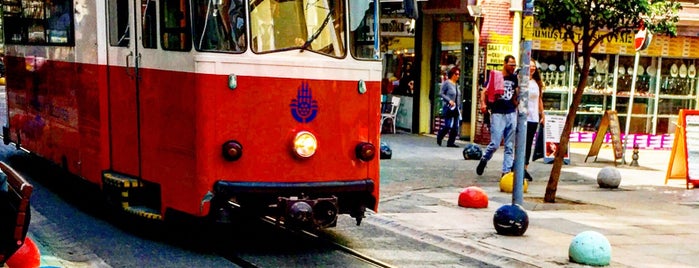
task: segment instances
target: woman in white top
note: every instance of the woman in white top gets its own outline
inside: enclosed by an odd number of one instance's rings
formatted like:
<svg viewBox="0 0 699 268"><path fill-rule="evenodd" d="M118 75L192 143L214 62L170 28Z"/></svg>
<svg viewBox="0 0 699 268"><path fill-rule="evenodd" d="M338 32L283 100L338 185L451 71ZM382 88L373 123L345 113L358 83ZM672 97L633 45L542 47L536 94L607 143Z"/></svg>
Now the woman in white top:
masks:
<svg viewBox="0 0 699 268"><path fill-rule="evenodd" d="M532 145L534 136L540 123L544 121L542 94L544 87L543 81L541 79L537 66L536 61L532 60L530 62L530 75L528 95L528 106L527 125L526 148L525 168L524 177L531 182L532 178L527 171L528 164L531 158Z"/></svg>

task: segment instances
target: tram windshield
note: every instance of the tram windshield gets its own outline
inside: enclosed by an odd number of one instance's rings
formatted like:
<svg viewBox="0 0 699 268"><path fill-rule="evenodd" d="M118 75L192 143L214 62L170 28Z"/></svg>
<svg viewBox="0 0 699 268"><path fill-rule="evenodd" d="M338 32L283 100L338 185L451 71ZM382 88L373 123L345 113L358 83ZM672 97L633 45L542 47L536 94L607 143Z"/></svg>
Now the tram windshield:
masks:
<svg viewBox="0 0 699 268"><path fill-rule="evenodd" d="M248 42L253 52L262 53L294 49L300 49L312 51L335 57L344 57L346 53L346 42L345 38L346 26L344 15L347 10L343 0L257 0L249 1L247 21L245 11L244 0L194 0L195 28L195 45L199 50L210 51L242 52L246 50ZM249 31L246 30L249 23Z"/></svg>
<svg viewBox="0 0 699 268"><path fill-rule="evenodd" d="M318 52L337 57L343 57L346 53L344 44L345 20L343 16L345 12L344 1L334 0L259 0L250 2L250 25L251 33L250 42L253 52L264 52L299 48Z"/></svg>

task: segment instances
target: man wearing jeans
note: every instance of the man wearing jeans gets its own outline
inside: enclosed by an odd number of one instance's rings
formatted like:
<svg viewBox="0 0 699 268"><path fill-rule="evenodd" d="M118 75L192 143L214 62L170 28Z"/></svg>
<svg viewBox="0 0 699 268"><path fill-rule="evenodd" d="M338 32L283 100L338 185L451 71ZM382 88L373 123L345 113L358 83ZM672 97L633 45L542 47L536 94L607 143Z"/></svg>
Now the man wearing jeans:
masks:
<svg viewBox="0 0 699 268"><path fill-rule="evenodd" d="M492 158L493 154L498 148L504 137L504 144L505 148L504 157L502 168L502 175L512 171L514 156L514 143L517 121L517 116L516 112L518 91L518 79L514 72L517 65L515 59L511 54L504 57L504 67L502 73L502 82L488 81L494 85L502 85L503 89L497 88L489 94L496 94L490 97L494 102L487 102L488 97L485 90L481 91L480 108L482 112L489 108L491 113L490 128L491 139L476 169L477 175L482 175L486 166L488 161Z"/></svg>

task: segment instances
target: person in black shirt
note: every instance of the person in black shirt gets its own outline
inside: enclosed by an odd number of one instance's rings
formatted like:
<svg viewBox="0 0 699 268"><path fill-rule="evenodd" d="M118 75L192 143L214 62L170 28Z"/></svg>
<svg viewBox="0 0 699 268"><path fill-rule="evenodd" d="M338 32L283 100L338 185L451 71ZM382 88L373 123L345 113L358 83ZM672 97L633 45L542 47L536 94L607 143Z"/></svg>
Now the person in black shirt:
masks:
<svg viewBox="0 0 699 268"><path fill-rule="evenodd" d="M517 119L516 109L518 92L519 88L518 83L518 79L514 72L517 65L514 56L508 54L504 59L504 65L502 73L502 77L503 81L490 81L487 83L495 83L495 85L502 85L503 88L496 88L495 91L501 93L494 96L494 102L487 103L486 91L481 91L481 102L480 104L482 112L489 108L491 114L490 127L491 140L484 153L476 169L477 175L482 175L487 164L504 139L504 145L505 149L502 167L502 175L511 172L514 159L514 147Z"/></svg>

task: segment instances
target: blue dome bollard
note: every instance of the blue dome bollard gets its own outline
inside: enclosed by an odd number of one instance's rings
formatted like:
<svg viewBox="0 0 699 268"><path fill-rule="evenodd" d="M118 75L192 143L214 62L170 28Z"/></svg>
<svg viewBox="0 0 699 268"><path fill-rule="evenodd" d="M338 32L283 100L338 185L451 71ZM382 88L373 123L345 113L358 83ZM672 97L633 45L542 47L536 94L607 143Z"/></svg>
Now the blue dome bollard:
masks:
<svg viewBox="0 0 699 268"><path fill-rule="evenodd" d="M569 247L569 259L573 262L586 265L601 266L606 266L610 264L611 258L611 245L604 235L594 231L586 231L576 235Z"/></svg>
<svg viewBox="0 0 699 268"><path fill-rule="evenodd" d="M527 230L529 221L528 216L524 208L517 204L508 204L500 207L496 212L493 219L493 223L496 230L498 234L512 236L520 236L524 234Z"/></svg>

